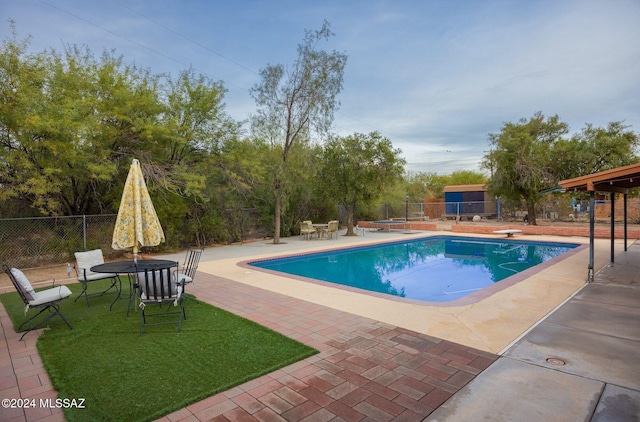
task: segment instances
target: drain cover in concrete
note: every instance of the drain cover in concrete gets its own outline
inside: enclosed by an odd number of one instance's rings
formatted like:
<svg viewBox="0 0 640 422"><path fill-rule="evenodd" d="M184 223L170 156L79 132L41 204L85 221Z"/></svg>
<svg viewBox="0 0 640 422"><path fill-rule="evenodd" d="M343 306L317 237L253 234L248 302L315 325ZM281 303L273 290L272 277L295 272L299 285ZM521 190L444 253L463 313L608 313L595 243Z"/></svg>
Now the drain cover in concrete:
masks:
<svg viewBox="0 0 640 422"><path fill-rule="evenodd" d="M551 325L545 322L537 327L505 353L506 356L576 375L598 380L636 390L640 390L640 342L562 326ZM553 365L547 358L557 358L563 360L567 364L561 366Z"/></svg>

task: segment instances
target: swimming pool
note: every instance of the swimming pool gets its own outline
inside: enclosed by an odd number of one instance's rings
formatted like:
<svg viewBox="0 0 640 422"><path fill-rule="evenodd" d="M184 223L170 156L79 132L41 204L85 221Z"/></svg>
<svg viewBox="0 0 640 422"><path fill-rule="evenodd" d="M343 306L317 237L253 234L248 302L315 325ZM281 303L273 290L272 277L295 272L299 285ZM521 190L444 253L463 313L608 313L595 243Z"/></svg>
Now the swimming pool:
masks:
<svg viewBox="0 0 640 422"><path fill-rule="evenodd" d="M529 241L485 239L447 236L436 236L420 239L301 255L290 257L248 262L251 266L405 298L434 302L447 302L461 298L527 269L554 258L575 248L579 244Z"/></svg>

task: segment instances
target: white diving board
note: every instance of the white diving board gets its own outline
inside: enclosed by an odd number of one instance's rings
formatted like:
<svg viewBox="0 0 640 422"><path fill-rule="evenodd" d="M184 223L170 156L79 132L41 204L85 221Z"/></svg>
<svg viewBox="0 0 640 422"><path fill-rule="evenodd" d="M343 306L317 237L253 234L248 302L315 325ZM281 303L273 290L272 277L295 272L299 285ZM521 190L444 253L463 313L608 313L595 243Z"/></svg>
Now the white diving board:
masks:
<svg viewBox="0 0 640 422"><path fill-rule="evenodd" d="M497 230L492 232L495 234L506 234L508 238L514 236L514 234L519 233L523 232L522 231L518 229L507 229L503 230Z"/></svg>

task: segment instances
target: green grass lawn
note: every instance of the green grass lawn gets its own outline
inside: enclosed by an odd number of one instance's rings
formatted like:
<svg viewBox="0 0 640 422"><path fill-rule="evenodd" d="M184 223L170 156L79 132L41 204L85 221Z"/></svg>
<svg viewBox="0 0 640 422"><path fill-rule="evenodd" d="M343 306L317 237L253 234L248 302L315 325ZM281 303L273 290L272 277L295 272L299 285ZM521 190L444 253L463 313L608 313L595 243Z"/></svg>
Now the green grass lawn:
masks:
<svg viewBox="0 0 640 422"><path fill-rule="evenodd" d="M81 290L80 284L69 285L74 295L61 303L62 312L73 327L72 331L57 317L49 321L49 328L38 340L37 346L54 388L58 390L60 398L85 399L85 409L64 409L68 421L142 421L155 419L219 392L314 354L316 350L243 318L207 304L190 300L185 303L187 319L183 320L181 332L176 334L177 325L152 326L143 328L143 336L139 338L139 325L140 311L131 311L128 319L126 315L127 301L120 301L109 311L113 295L91 298L91 307L87 308L84 298L74 301ZM16 328L24 320L23 305L16 292L1 295L0 297ZM89 289L96 291L100 282L94 282ZM34 309L29 311L29 315L38 311Z"/></svg>

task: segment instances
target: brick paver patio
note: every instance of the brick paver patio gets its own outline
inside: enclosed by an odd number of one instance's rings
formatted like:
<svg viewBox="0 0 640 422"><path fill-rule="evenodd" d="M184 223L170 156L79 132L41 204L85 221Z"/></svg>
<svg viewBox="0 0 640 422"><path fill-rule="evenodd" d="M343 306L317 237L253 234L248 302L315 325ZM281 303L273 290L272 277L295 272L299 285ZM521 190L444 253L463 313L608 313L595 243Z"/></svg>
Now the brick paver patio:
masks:
<svg viewBox="0 0 640 422"><path fill-rule="evenodd" d="M188 290L199 299L254 321L318 349L321 353L191 405L159 419L165 421L420 421L497 359L495 355L386 324L199 272L196 281ZM56 398L56 393L52 388L35 347L36 334L28 334L22 343L12 327L4 308L0 305L0 319L3 339L0 343L0 398ZM36 408L25 410L0 408L0 421L64 421L61 410Z"/></svg>

